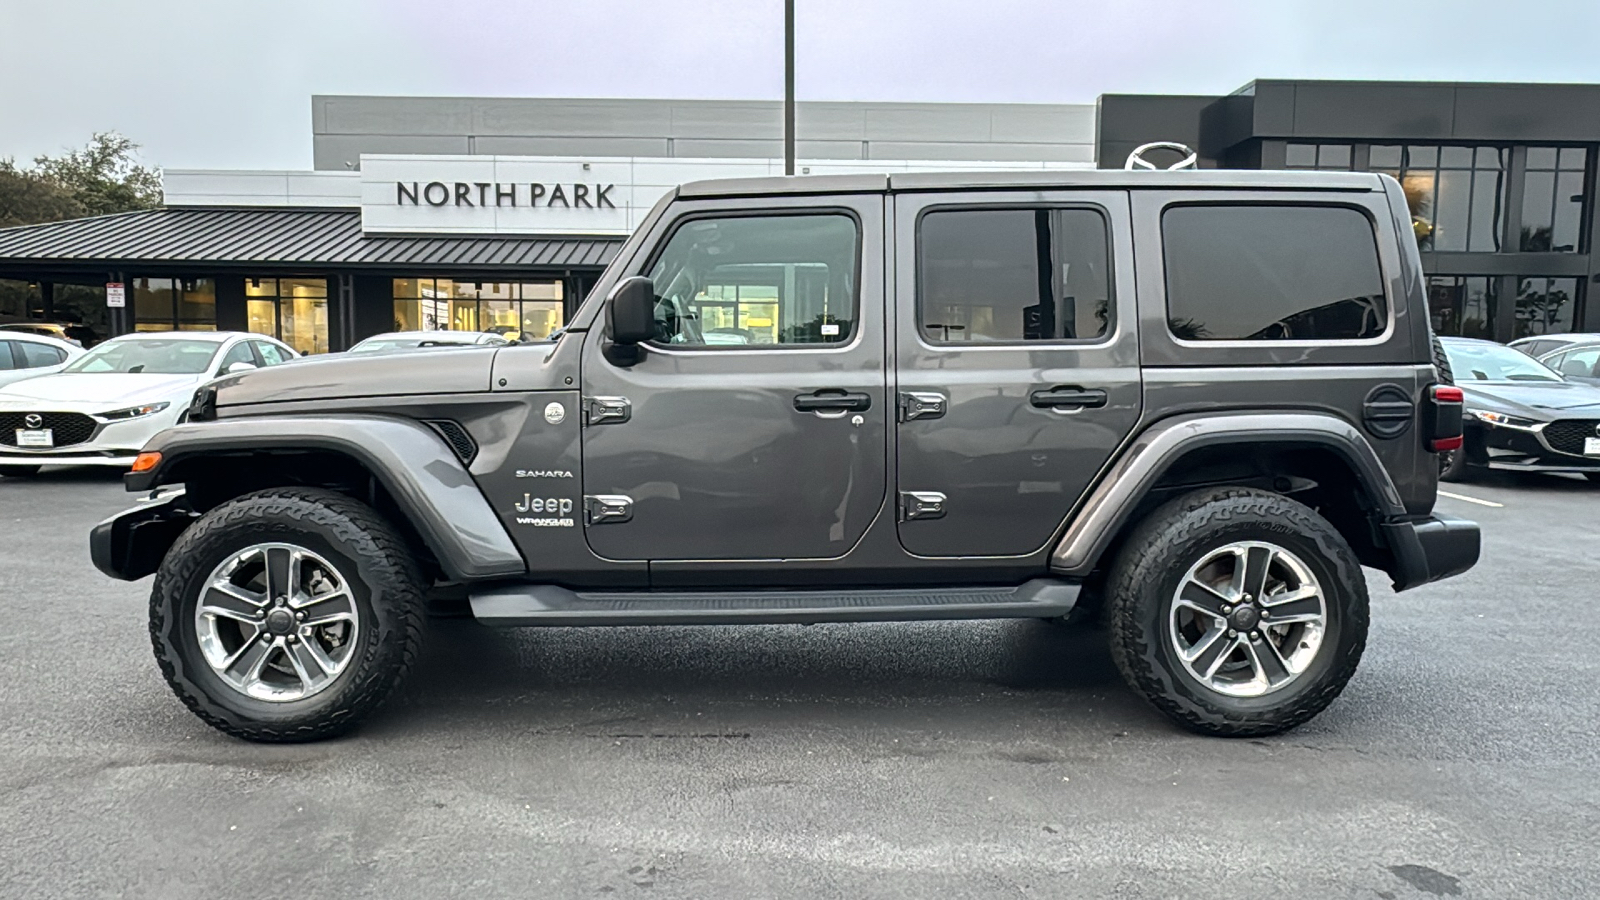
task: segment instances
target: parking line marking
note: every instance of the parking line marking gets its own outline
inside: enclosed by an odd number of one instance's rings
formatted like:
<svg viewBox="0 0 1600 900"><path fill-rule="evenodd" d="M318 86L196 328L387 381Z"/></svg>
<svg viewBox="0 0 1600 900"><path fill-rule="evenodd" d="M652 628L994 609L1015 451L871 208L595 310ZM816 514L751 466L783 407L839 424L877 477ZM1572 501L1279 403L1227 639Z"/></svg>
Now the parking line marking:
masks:
<svg viewBox="0 0 1600 900"><path fill-rule="evenodd" d="M1446 491L1440 490L1437 492L1441 496L1494 508L1504 508L1504 504L1496 502L1458 494Z"/></svg>

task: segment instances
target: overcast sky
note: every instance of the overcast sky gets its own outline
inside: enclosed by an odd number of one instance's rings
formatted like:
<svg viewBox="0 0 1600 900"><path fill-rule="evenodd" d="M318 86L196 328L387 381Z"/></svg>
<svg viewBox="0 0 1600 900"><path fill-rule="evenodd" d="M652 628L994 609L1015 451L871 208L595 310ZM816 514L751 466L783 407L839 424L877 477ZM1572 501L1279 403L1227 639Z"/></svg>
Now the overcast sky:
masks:
<svg viewBox="0 0 1600 900"><path fill-rule="evenodd" d="M779 98L782 91L782 0L0 0L0 155L23 159L81 144L96 130L117 129L144 145L145 161L166 167L309 168L311 94L739 98ZM801 99L892 101L1089 102L1106 92L1225 93L1256 77L1600 82L1600 55L1592 51L1600 20L1598 0L1190 0L797 0L797 93Z"/></svg>

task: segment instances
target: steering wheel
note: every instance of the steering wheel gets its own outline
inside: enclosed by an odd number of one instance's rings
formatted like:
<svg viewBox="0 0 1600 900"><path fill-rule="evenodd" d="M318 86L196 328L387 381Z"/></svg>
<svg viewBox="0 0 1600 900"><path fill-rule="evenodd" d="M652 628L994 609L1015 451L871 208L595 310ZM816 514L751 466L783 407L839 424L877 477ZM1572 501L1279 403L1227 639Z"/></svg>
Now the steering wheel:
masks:
<svg viewBox="0 0 1600 900"><path fill-rule="evenodd" d="M1162 167L1145 158L1144 154L1148 151L1166 149L1185 155L1180 161L1166 168L1166 170L1181 170L1197 168L1198 157L1197 152L1184 144L1173 142L1150 142L1137 147L1130 153L1125 162L1125 170L1162 170Z"/></svg>

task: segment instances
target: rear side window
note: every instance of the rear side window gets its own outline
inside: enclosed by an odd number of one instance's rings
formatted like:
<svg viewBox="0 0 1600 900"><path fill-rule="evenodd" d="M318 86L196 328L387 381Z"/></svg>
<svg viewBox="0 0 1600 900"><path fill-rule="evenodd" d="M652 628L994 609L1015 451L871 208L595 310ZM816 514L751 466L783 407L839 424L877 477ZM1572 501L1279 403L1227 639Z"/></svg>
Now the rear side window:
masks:
<svg viewBox="0 0 1600 900"><path fill-rule="evenodd" d="M920 219L918 250L918 325L925 339L935 342L1011 342L1092 339L1103 336L1110 328L1109 255L1106 218L1096 210L1083 208L933 210Z"/></svg>
<svg viewBox="0 0 1600 900"><path fill-rule="evenodd" d="M1167 208L1162 219L1169 329L1176 338L1194 341L1331 341L1380 337L1387 327L1388 311L1373 227L1365 214L1351 207L1295 205L1186 205Z"/></svg>
<svg viewBox="0 0 1600 900"><path fill-rule="evenodd" d="M28 341L17 342L18 348L23 352L22 368L32 368L53 366L65 361L65 352L57 348Z"/></svg>

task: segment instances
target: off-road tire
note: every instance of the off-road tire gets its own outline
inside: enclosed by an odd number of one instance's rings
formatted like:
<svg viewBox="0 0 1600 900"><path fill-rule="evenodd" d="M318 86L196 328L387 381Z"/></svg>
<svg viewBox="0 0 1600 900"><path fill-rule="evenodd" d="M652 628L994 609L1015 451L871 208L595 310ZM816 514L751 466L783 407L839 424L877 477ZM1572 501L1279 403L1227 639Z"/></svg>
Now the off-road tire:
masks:
<svg viewBox="0 0 1600 900"><path fill-rule="evenodd" d="M403 679L419 652L425 608L423 578L407 545L393 527L368 506L337 492L308 488L275 488L248 494L212 509L186 530L169 551L155 577L150 603L150 636L162 672L177 697L204 722L231 735L257 742L300 742L324 739L347 731L376 709ZM290 702L270 702L246 696L224 683L202 656L196 637L195 608L205 581L218 564L244 547L263 542L292 542L322 555L346 574L362 622L349 663L332 684L314 695Z"/></svg>
<svg viewBox="0 0 1600 900"><path fill-rule="evenodd" d="M33 465L0 465L0 477L13 478L27 478L35 476L39 473L41 466Z"/></svg>
<svg viewBox="0 0 1600 900"><path fill-rule="evenodd" d="M1349 545L1330 523L1307 506L1278 494L1248 488L1222 487L1192 491L1156 509L1135 528L1116 556L1107 586L1107 621L1113 659L1127 683L1159 710L1185 728L1211 736L1246 737L1275 734L1299 726L1325 709L1340 693L1356 669L1364 649L1369 617L1368 597L1361 567ZM1262 697L1230 697L1207 688L1186 671L1168 637L1168 618L1174 594L1189 568L1209 551L1235 541L1264 540L1292 551L1312 569L1327 599L1327 621L1321 649L1297 680Z"/></svg>

